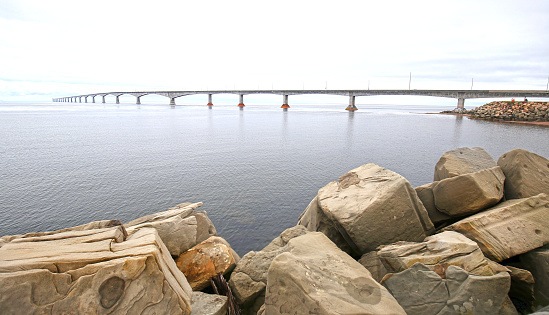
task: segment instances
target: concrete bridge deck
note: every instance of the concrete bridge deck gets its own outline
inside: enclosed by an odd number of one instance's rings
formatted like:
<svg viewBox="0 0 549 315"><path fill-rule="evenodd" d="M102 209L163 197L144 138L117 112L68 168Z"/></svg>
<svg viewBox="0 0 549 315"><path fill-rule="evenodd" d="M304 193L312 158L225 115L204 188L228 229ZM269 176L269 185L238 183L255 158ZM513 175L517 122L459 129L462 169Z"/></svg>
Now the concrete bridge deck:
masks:
<svg viewBox="0 0 549 315"><path fill-rule="evenodd" d="M454 98L458 100L457 111L463 111L465 99L480 98L515 98L538 97L549 98L549 91L545 90L418 90L414 89L404 90L396 90L392 89L382 90L328 90L326 89L322 90L208 90L204 91L200 90L190 91L147 91L98 93L57 98L52 99L55 102L77 102L82 103L82 98L86 104L89 97L92 103L95 103L95 96L102 96L102 103L105 103L105 97L109 95L115 96L118 105L120 95L131 95L136 97L136 104L140 104L140 97L147 95L160 95L170 98L170 105L175 105L175 98L189 95L208 94L208 101L207 105L213 105L212 96L215 94L234 94L239 95L239 102L238 106L244 107L244 95L257 94L274 94L283 96L283 101L282 108L289 108L288 99L288 95L297 95L318 94L349 96L349 101L348 110L356 110L355 99L358 96L401 95L428 96L437 97Z"/></svg>

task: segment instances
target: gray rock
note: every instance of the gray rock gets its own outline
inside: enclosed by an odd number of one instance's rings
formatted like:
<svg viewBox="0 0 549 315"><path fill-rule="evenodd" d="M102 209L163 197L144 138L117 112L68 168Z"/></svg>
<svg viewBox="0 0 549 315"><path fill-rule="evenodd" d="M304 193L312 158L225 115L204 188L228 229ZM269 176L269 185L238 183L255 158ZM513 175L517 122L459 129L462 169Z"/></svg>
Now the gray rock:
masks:
<svg viewBox="0 0 549 315"><path fill-rule="evenodd" d="M313 232L293 239L288 243L288 251L277 256L269 267L265 301L265 314L358 314L406 314L402 308L389 293L386 289L374 280L366 269L347 254L342 251L322 233Z"/></svg>
<svg viewBox="0 0 549 315"><path fill-rule="evenodd" d="M413 241L419 241L434 232L434 228L423 205L414 190L406 179L398 174L373 164L367 164L355 169L340 177L338 182L332 182L319 190L318 195L318 206L334 224L354 253L360 255L376 249L377 246L402 240Z"/></svg>
<svg viewBox="0 0 549 315"><path fill-rule="evenodd" d="M497 314L504 306L510 284L508 273L503 272L490 276L481 276L473 275L456 266L449 266L444 275L444 279L421 263L417 263L408 269L402 272L388 276L383 283L399 303L405 310L408 315L437 314Z"/></svg>
<svg viewBox="0 0 549 315"><path fill-rule="evenodd" d="M549 195L549 160L532 152L520 149L516 149L502 155L498 160L498 164L502 169L506 177L505 188L505 195L507 199L511 199L524 198L534 196L540 193L544 193Z"/></svg>
<svg viewBox="0 0 549 315"><path fill-rule="evenodd" d="M546 246L526 253L519 256L520 260L520 267L529 271L535 279L534 290L536 305L541 306L549 305L549 246Z"/></svg>
<svg viewBox="0 0 549 315"><path fill-rule="evenodd" d="M503 198L505 177L501 169L497 166L495 167L442 180L433 187L434 202L437 210L453 217L461 217L473 214L495 205Z"/></svg>
<svg viewBox="0 0 549 315"><path fill-rule="evenodd" d="M534 285L535 283L533 275L528 271L523 269L512 266L506 266L507 269L509 269L511 278L511 288L509 294L510 297L517 299L521 301L531 309L535 304L535 294Z"/></svg>
<svg viewBox="0 0 549 315"><path fill-rule="evenodd" d="M453 150L444 153L435 166L434 181L439 181L444 179L475 172L485 169L492 168L497 165L493 158L483 149L478 147L472 148L463 147Z"/></svg>
<svg viewBox="0 0 549 315"><path fill-rule="evenodd" d="M544 193L528 198L509 200L489 209L459 221L445 228L446 231L455 231L461 233L476 242L487 257L497 262L529 251L549 243L549 197Z"/></svg>
<svg viewBox="0 0 549 315"><path fill-rule="evenodd" d="M192 291L192 311L191 315L226 315L228 311L228 300L226 296L224 296L213 294L209 294L198 291Z"/></svg>

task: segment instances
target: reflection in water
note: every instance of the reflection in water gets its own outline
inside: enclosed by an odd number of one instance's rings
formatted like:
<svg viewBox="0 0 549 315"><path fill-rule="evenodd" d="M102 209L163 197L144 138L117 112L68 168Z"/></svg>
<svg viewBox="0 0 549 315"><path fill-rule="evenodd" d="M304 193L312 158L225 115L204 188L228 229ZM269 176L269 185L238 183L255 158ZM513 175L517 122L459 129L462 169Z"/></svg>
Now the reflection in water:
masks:
<svg viewBox="0 0 549 315"><path fill-rule="evenodd" d="M355 115L354 111L350 111L348 112L347 129L347 135L346 139L347 149L349 149L352 147L353 143L354 119L354 115Z"/></svg>
<svg viewBox="0 0 549 315"><path fill-rule="evenodd" d="M454 117L456 117L454 125L452 142L453 146L457 148L459 145L461 137L461 128L463 121L463 115L457 115Z"/></svg>

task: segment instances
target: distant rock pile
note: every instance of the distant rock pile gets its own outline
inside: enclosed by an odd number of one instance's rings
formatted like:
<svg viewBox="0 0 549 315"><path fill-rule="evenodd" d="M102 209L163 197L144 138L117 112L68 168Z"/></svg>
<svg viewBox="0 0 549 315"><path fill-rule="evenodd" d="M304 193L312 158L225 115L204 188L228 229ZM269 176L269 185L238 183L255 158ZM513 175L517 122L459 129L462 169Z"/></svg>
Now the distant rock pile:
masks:
<svg viewBox="0 0 549 315"><path fill-rule="evenodd" d="M472 118L479 119L511 121L549 121L549 102L527 102L505 101L495 101L465 112L467 114Z"/></svg>
<svg viewBox="0 0 549 315"><path fill-rule="evenodd" d="M496 161L482 148L460 148L444 153L436 165L433 182L415 188L401 175L374 164L367 164L352 170L319 190L317 195L299 217L297 225L284 231L262 250L250 252L240 258L223 238L217 236L215 228L204 211L196 211L202 203L188 203L123 224L118 220L101 221L57 231L0 237L0 313L165 314L514 314L543 313L541 309L549 305L549 160L533 153L518 149L504 154Z"/></svg>

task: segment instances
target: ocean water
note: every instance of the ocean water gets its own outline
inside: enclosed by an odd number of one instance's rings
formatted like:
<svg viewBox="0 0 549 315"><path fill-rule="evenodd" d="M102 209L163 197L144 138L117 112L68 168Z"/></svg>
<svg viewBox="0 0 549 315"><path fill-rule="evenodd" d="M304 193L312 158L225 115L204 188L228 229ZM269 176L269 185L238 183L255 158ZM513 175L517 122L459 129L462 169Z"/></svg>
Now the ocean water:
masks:
<svg viewBox="0 0 549 315"><path fill-rule="evenodd" d="M17 234L58 229L104 219L117 219L126 222L141 216L165 210L182 202L205 202L200 209L207 211L220 236L225 237L241 256L251 250L259 250L285 229L295 225L299 216L320 188L352 169L366 163L374 163L401 174L415 187L432 181L435 164L445 151L461 147L484 147L496 160L504 153L516 148L523 148L549 158L549 127L507 124L471 120L459 116L426 114L454 108L446 105L358 105L359 111L351 113L344 110L345 105L300 105L283 112L278 106L248 105L242 110L233 105L207 107L187 105L77 104L58 103L14 104L2 103L0 107L0 235Z"/></svg>

